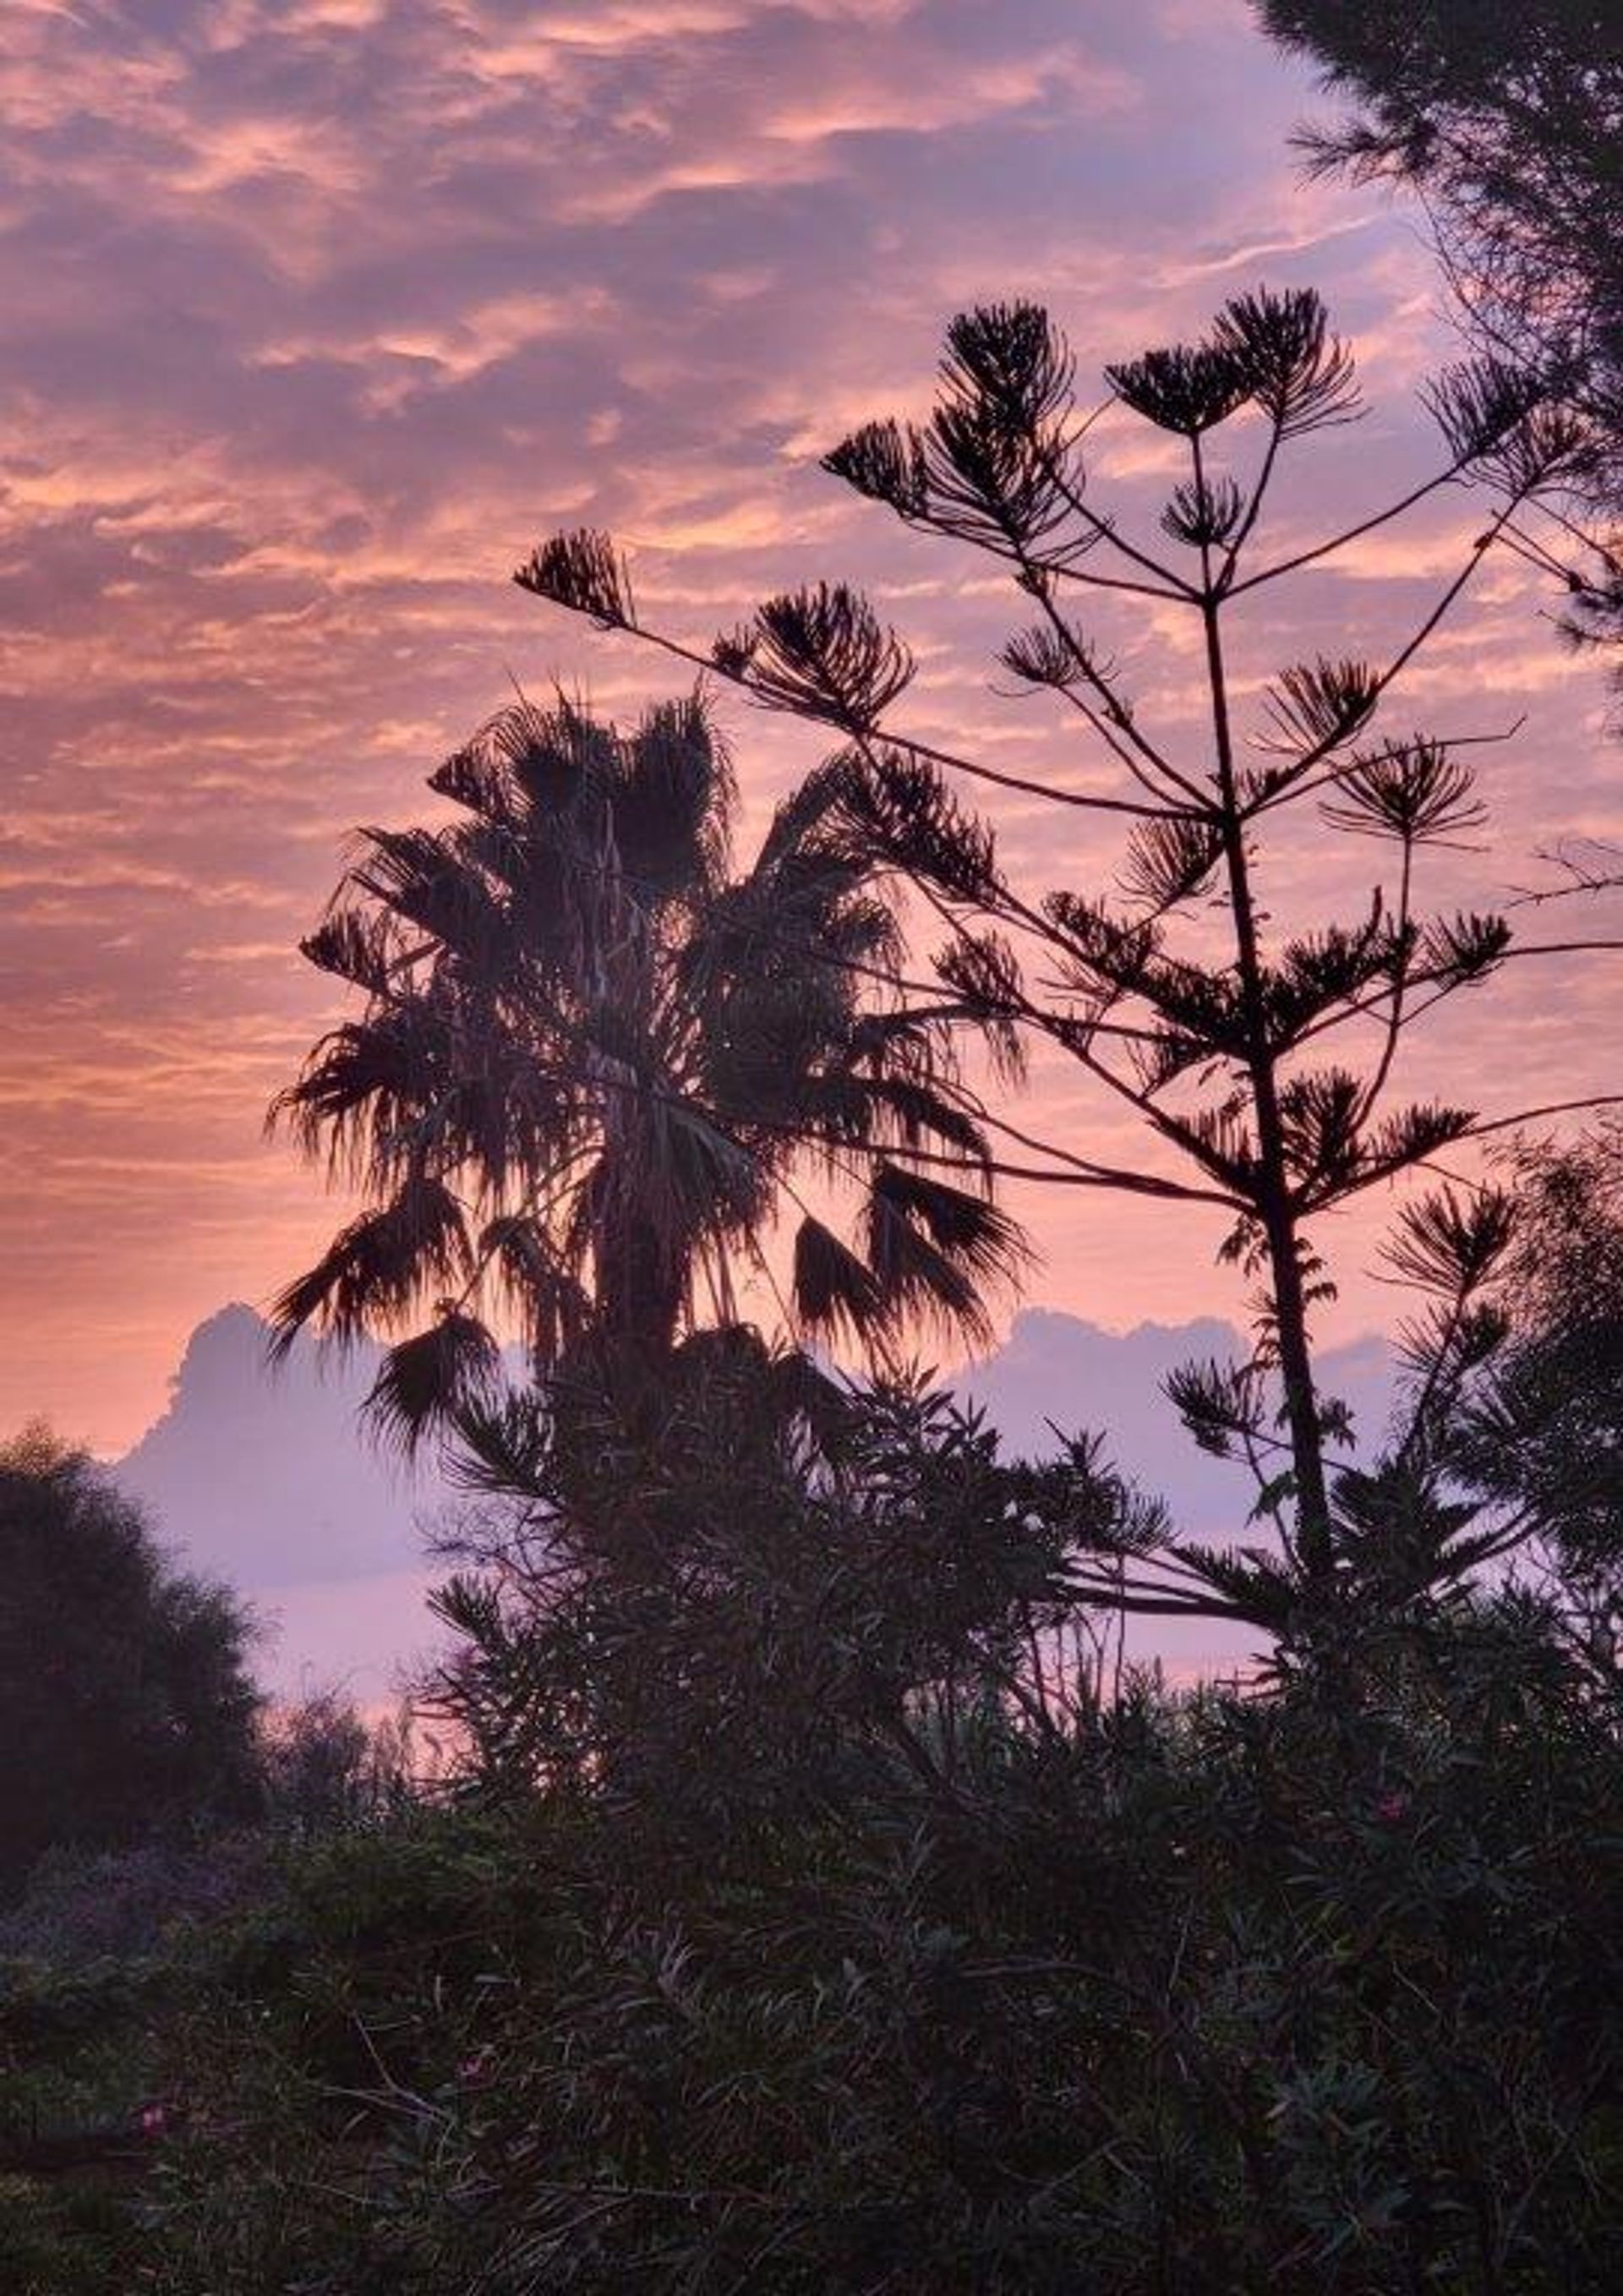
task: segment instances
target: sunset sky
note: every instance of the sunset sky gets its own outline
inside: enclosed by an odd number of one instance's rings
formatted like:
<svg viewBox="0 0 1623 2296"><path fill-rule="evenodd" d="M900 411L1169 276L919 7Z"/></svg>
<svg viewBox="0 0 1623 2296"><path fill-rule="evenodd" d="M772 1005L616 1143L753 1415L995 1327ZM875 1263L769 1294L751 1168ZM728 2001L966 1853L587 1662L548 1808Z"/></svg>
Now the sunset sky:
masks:
<svg viewBox="0 0 1623 2296"><path fill-rule="evenodd" d="M229 1299L261 1304L325 1242L339 1211L284 1145L262 1140L265 1105L336 1008L294 948L335 882L354 825L421 817L439 758L512 691L561 678L610 713L669 687L669 668L521 594L506 577L542 535L566 523L611 526L631 550L645 609L701 643L763 593L828 573L864 583L906 632L924 666L907 722L1019 769L1101 774L1039 704L991 693L995 644L1022 616L984 565L908 537L817 471L817 455L863 416L923 406L944 321L973 300L1032 295L1067 326L1085 372L1198 327L1225 296L1257 283L1319 285L1359 353L1370 416L1305 448L1275 515L1281 551L1400 490L1435 452L1416 390L1448 346L1433 265L1413 217L1373 193L1304 186L1286 140L1315 94L1258 37L1241 0L7 0L0 65L0 690L1 1432L36 1412L102 1448L127 1446L156 1414L189 1330ZM1447 625L1397 715L1445 734L1521 731L1478 754L1494 816L1481 852L1449 858L1441 883L1486 906L1537 876L1536 847L1617 829L1619 762L1600 673L1562 651L1536 578L1507 559ZM1530 962L1456 1008L1410 1067L1430 1087L1496 1111L1616 1086L1619 957ZM1026 1205L1045 1254L1032 1296L1111 1325L1239 1308L1207 1226L1073 1196ZM1242 641L1247 676L1313 653L1373 649L1419 618L1482 507L1459 492L1258 608ZM1104 627L1139 705L1176 740L1198 734L1190 629L1113 616ZM1033 883L1099 887L1116 855L1099 832L1012 806L998 814L1012 865ZM1365 906L1377 857L1308 836L1282 852L1272 887L1282 912ZM752 818L818 753L805 732L729 704L725 714ZM1104 1155L1131 1155L1132 1133L1070 1078L1042 1071L1019 1120ZM1170 464L1113 417L1097 430L1101 494L1152 521ZM1363 1226L1338 1239L1341 1339L1389 1315ZM1526 913L1529 938L1618 930L1595 910Z"/></svg>

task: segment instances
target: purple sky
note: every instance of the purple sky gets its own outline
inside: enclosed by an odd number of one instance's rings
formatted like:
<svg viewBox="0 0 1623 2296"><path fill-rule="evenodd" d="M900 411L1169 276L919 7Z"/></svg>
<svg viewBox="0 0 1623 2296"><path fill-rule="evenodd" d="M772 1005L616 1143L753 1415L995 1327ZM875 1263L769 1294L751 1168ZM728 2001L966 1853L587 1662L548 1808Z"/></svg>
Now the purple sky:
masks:
<svg viewBox="0 0 1623 2296"><path fill-rule="evenodd" d="M0 1428L37 1410L101 1447L125 1445L153 1417L191 1326L226 1298L262 1300L324 1242L339 1210L259 1128L264 1105L333 1010L292 948L335 880L352 825L420 815L424 775L511 687L561 676L613 711L668 682L635 646L602 639L506 586L511 566L557 524L606 523L634 549L641 598L683 633L705 638L764 591L836 571L867 584L906 631L925 666L910 720L1024 769L1075 757L1070 733L987 692L993 647L1021 616L975 563L908 539L816 471L816 455L860 417L922 405L945 318L973 299L1029 293L1062 317L1086 372L1186 330L1256 280L1320 285L1361 355L1371 417L1308 448L1275 513L1282 548L1403 484L1431 450L1414 392L1444 343L1430 261L1410 221L1372 195L1303 187L1285 144L1311 93L1254 34L1242 0L9 0L1 75L0 767L8 800L0 837L0 1258L8 1294ZM1448 866L1481 900L1530 875L1535 845L1618 822L1600 680L1558 649L1535 588L1511 562L1495 567L1414 680L1412 708L1446 734L1527 726L1481 758L1495 816L1489 849ZM1430 1040L1425 1082L1494 1109L1606 1087L1616 1077L1615 959L1522 968ZM1045 1253L1033 1296L1112 1325L1239 1308L1205 1226L1075 1197L1029 1207ZM1416 523L1259 607L1244 634L1242 672L1370 645L1416 616L1480 507L1452 495ZM1185 628L1105 619L1138 701L1175 738L1197 732ZM1328 853L1311 834L1283 852L1272 883L1281 914L1363 906L1373 857ZM1094 830L1057 851L1051 815L1000 811L1008 857L1044 882L1097 886L1115 859ZM1109 1156L1132 1152L1132 1135L1069 1078L1041 1072L1024 1119ZM752 814L816 753L804 734L739 710L729 720ZM1152 511L1161 461L1113 418L1096 435L1126 512ZM1342 1239L1340 1337L1382 1316L1362 1226Z"/></svg>

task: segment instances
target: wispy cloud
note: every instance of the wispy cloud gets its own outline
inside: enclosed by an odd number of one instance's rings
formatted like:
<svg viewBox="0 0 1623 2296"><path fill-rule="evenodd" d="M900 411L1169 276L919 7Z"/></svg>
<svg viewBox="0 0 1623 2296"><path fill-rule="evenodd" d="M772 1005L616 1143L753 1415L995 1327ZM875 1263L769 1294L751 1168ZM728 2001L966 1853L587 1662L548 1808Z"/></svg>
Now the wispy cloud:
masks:
<svg viewBox="0 0 1623 2296"><path fill-rule="evenodd" d="M333 1216L259 1128L264 1103L332 1009L292 946L332 886L355 823L414 816L437 756L511 689L558 676L619 709L660 687L660 666L522 599L504 577L542 531L566 520L611 524L636 546L642 594L694 637L731 624L752 595L817 572L848 573L889 594L927 666L916 705L927 726L1094 785L1102 770L1038 705L1001 706L987 684L1014 610L978 570L897 534L817 472L817 454L864 415L924 403L944 318L974 298L1037 293L1070 325L1085 372L1200 322L1210 302L1257 276L1320 282L1365 359L1375 413L1281 503L1279 543L1408 480L1428 448L1409 394L1439 340L1423 250L1376 201L1300 185L1284 142L1310 93L1253 36L1243 0L12 0L0 60L0 675L8 817L0 857L0 1060L7 1129L0 1248L32 1361L7 1351L0 1423L37 1406L110 1441L149 1416L184 1331L224 1296L266 1297ZM1502 875L1544 834L1596 821L1595 690L1562 655L1523 589L1495 587L1434 657L1424 702L1460 721L1537 707L1514 753L1489 753ZM1451 517L1256 610L1240 665L1255 685L1281 660L1387 639L1442 562ZM1075 1205L1044 1212L1050 1296L1087 1308L1108 1281L1147 1308L1231 1304L1220 1281L1189 1297L1205 1234L1162 1244L1130 1220L1099 1228ZM1190 656L1177 627L1104 618L1143 705L1194 738ZM758 814L816 748L781 720L735 718L746 803ZM1089 880L1110 857L1059 855L1036 808L1011 804L1001 823L1013 865ZM1151 512L1167 459L1105 424L1126 515ZM1531 1053L1540 1078L1582 1073L1604 1029ZM1117 1123L1045 1071L1046 1107L1111 1139ZM1310 906L1328 890L1310 846L1273 891ZM1483 1041L1471 1020L1438 1055L1464 1074Z"/></svg>

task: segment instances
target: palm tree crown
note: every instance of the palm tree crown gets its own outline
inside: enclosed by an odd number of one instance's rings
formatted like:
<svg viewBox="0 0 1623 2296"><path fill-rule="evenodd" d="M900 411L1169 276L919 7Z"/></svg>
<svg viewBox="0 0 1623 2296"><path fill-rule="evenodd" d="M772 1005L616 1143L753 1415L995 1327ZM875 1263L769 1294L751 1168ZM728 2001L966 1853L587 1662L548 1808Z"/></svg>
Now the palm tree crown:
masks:
<svg viewBox="0 0 1623 2296"><path fill-rule="evenodd" d="M363 831L360 855L303 953L364 996L365 1009L325 1035L272 1110L367 1206L275 1304L280 1345L309 1324L342 1342L375 1329L395 1337L373 1397L382 1423L409 1441L492 1387L498 1370L495 1323L516 1325L541 1373L590 1340L658 1351L699 1324L735 1320L739 1269L764 1265L764 1239L786 1200L799 1210L787 1314L796 1327L882 1348L919 1315L972 1332L981 1324L983 1288L1019 1265L1019 1232L990 1200L991 1162L976 1101L957 1073L950 1004L910 1011L902 992L899 931L873 871L841 825L845 767L824 766L781 805L750 866L733 873L733 776L701 695L655 706L625 735L561 701L546 711L524 700L491 720L430 780L463 815L447 827ZM808 1166L861 1192L856 1237L847 1242L799 1201L794 1175ZM928 1168L940 1162L970 1185L950 1185Z"/></svg>

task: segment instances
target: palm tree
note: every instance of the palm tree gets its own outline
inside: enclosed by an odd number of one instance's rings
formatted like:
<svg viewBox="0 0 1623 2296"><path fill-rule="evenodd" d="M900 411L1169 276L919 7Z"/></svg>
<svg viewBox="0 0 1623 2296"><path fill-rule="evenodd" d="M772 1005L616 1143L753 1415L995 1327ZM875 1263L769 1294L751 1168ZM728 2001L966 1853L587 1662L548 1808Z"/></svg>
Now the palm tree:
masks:
<svg viewBox="0 0 1623 2296"><path fill-rule="evenodd" d="M766 1236L785 1204L798 1210L786 1320L882 1351L915 1316L976 1333L987 1284L1012 1275L1023 1253L1018 1230L991 1201L991 1161L978 1105L955 1065L952 1002L907 1003L898 923L873 870L841 827L845 767L825 766L781 805L750 866L731 870L732 774L702 695L656 706L626 735L561 700L545 710L523 699L492 719L430 779L464 816L440 829L370 830L305 955L363 995L365 1009L325 1035L271 1110L337 1180L361 1188L366 1207L274 1307L279 1347L308 1324L342 1343L370 1331L394 1337L371 1400L381 1424L410 1444L498 1383L497 1324L518 1329L539 1374L594 1342L655 1357L700 1324L736 1321L740 1272L765 1268ZM860 1192L857 1239L847 1242L801 1201L796 1181L807 1170Z"/></svg>

